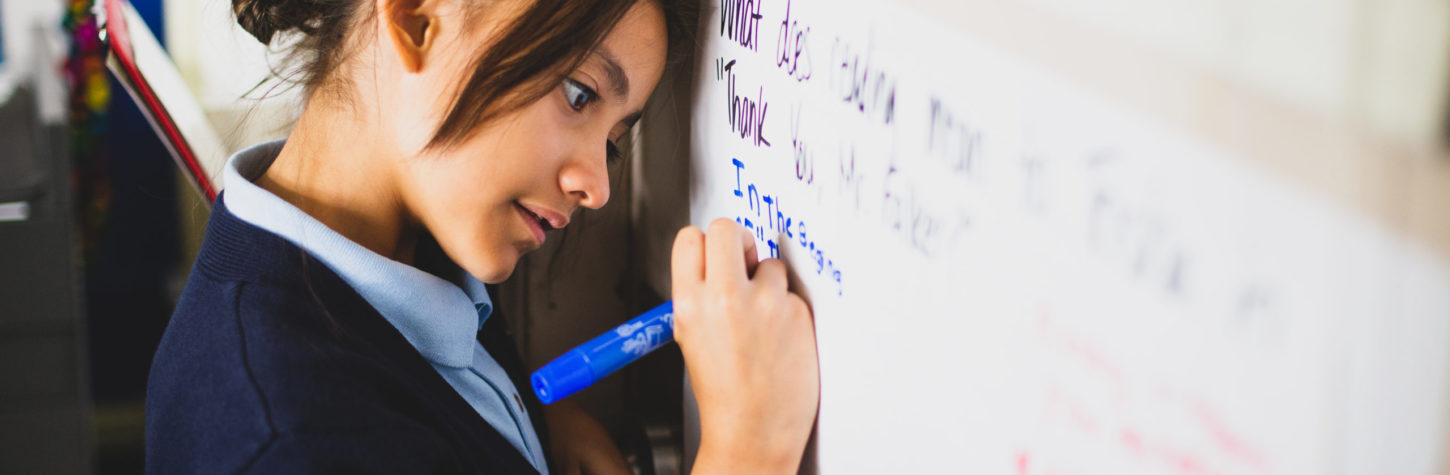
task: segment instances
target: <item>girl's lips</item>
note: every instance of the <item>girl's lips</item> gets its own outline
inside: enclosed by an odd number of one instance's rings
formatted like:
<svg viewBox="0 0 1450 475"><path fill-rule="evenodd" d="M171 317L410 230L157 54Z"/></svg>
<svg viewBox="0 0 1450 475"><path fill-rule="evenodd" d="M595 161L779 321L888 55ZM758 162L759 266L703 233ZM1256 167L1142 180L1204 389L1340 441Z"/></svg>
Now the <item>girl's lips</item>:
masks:
<svg viewBox="0 0 1450 475"><path fill-rule="evenodd" d="M531 204L525 204L521 202L515 201L515 204L527 211L534 217L540 221L540 225L547 231L557 229L561 229L568 225L570 221L567 214L556 211L548 207Z"/></svg>
<svg viewBox="0 0 1450 475"><path fill-rule="evenodd" d="M540 221L541 218L531 212L527 208L515 203L516 210L525 223L528 228L532 233L536 246L541 246L545 240L545 232Z"/></svg>

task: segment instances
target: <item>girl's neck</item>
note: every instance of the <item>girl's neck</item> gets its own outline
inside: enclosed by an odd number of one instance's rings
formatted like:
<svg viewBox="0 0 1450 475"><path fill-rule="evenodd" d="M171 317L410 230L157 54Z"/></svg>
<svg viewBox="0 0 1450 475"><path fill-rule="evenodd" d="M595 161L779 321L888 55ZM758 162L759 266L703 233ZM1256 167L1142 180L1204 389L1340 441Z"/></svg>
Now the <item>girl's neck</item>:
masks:
<svg viewBox="0 0 1450 475"><path fill-rule="evenodd" d="M309 104L276 160L255 183L301 210L343 236L381 255L411 265L421 227L410 216L400 196L394 172L398 155L390 144L380 143L377 138L387 136L374 131L375 125L356 118L370 115L344 107L331 107L321 104Z"/></svg>

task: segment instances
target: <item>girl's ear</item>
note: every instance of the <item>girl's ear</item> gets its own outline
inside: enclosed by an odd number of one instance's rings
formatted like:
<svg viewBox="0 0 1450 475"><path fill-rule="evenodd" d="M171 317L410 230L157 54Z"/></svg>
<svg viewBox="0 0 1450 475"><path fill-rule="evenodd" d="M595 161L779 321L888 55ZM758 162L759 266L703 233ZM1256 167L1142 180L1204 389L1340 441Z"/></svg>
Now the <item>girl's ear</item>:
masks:
<svg viewBox="0 0 1450 475"><path fill-rule="evenodd" d="M391 39L397 53L407 71L413 74L421 71L437 30L433 5L436 2L428 0L378 0L387 34Z"/></svg>

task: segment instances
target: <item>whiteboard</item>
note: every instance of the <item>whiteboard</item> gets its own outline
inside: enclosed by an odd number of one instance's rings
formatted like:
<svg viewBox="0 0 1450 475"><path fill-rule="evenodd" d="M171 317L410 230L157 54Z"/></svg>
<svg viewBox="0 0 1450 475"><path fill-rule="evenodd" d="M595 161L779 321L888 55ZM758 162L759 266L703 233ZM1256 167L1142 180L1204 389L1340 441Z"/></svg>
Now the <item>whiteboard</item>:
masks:
<svg viewBox="0 0 1450 475"><path fill-rule="evenodd" d="M818 431L811 458L822 473L1426 473L1441 469L1450 333L1450 269L1443 255L1286 178L1159 122L891 2L795 0L712 0L702 10L690 132L690 220L699 226L724 215L749 227L765 253L781 256L800 278L815 313L822 386Z"/></svg>

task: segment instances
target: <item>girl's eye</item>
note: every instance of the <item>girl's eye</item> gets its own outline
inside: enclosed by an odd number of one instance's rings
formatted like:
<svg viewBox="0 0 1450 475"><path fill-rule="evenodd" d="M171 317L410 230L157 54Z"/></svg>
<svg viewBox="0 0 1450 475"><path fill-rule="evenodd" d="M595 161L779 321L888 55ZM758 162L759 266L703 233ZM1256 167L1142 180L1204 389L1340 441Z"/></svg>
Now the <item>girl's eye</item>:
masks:
<svg viewBox="0 0 1450 475"><path fill-rule="evenodd" d="M590 88L575 80L566 78L563 82L562 86L566 101L571 108L576 111L582 111L584 107L593 101L598 97L596 92Z"/></svg>

